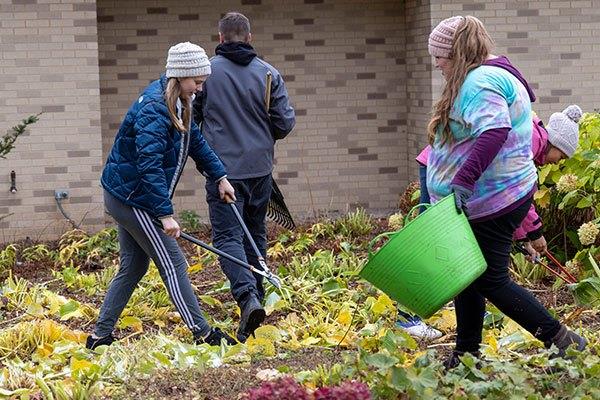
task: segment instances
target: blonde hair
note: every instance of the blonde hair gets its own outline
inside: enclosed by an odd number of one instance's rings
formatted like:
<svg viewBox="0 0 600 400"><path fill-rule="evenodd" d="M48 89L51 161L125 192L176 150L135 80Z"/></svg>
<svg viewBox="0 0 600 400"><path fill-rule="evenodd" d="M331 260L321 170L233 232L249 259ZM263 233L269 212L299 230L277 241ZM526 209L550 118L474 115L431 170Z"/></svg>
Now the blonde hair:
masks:
<svg viewBox="0 0 600 400"><path fill-rule="evenodd" d="M182 99L183 110L182 111L182 118L179 120L177 113L177 100L181 95L181 88L180 83L177 78L169 78L167 84L164 96L167 106L169 112L169 116L176 129L181 132L188 132L190 128L192 115L191 98Z"/></svg>
<svg viewBox="0 0 600 400"><path fill-rule="evenodd" d="M442 126L442 143L452 140L452 136L449 125L449 116L451 108L468 73L482 64L489 56L493 47L493 41L481 21L472 16L466 16L456 30L453 39L450 56L451 62L451 70L446 80L441 97L433 106L432 117L427 128L429 143L433 144L437 130Z"/></svg>

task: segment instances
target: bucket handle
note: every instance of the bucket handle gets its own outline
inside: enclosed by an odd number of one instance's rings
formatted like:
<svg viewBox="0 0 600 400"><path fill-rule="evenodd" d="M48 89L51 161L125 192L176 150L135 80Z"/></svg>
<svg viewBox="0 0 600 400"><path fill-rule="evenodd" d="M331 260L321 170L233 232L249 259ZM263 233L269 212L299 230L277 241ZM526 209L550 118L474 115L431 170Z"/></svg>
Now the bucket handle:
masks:
<svg viewBox="0 0 600 400"><path fill-rule="evenodd" d="M374 255L373 250L373 246L382 238L386 238L399 232L400 231L391 231L389 232L385 232L378 235L369 242L368 249L368 255L369 259L373 257Z"/></svg>
<svg viewBox="0 0 600 400"><path fill-rule="evenodd" d="M409 219L410 215L412 214L414 210L421 207L425 207L427 209L431 207L432 205L429 203L419 203L410 209L410 211L406 214L404 222L404 226L405 226L410 222L416 218L416 217L412 219Z"/></svg>

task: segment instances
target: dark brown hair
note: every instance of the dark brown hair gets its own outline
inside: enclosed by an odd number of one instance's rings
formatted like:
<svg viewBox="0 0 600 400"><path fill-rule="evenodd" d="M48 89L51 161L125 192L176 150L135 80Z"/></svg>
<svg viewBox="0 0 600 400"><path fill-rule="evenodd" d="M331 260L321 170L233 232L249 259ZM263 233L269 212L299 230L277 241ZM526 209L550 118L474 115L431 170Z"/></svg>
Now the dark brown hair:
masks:
<svg viewBox="0 0 600 400"><path fill-rule="evenodd" d="M250 23L248 18L242 14L237 12L229 12L219 21L218 30L222 35L225 42L231 42L240 41L244 42L248 41L250 30Z"/></svg>

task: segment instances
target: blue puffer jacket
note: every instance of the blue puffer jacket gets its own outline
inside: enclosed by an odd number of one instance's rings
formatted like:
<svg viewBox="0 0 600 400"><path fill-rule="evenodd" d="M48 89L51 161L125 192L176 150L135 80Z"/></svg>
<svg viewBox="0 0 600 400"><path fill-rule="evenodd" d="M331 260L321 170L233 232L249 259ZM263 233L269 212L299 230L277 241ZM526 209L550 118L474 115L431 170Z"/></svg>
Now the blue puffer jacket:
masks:
<svg viewBox="0 0 600 400"><path fill-rule="evenodd" d="M200 133L197 124L193 122L189 133L177 131L170 120L167 106L163 94L166 88L167 80L164 74L160 79L151 83L129 109L120 127L103 171L101 179L102 186L115 197L130 206L148 211L153 217L161 217L174 214L171 199L189 153L195 162L198 170L210 179L216 181L225 176L224 166Z"/></svg>

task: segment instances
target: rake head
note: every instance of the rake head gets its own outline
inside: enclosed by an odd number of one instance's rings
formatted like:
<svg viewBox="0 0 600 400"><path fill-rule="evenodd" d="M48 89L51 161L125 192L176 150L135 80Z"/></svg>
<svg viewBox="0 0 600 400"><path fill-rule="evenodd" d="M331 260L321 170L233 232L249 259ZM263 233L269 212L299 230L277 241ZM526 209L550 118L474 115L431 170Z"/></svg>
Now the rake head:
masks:
<svg viewBox="0 0 600 400"><path fill-rule="evenodd" d="M287 229L291 230L295 229L296 225L286 204L282 193L276 183L274 179L272 182L272 190L270 198L268 203L267 214L268 217L281 226Z"/></svg>

